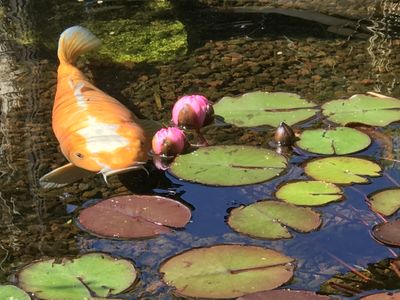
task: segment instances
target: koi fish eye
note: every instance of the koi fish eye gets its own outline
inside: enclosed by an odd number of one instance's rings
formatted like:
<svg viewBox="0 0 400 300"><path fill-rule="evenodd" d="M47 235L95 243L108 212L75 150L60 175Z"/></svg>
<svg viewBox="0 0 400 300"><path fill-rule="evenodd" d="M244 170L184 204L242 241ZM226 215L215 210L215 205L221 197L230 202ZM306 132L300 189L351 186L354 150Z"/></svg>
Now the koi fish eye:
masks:
<svg viewBox="0 0 400 300"><path fill-rule="evenodd" d="M76 154L75 152L75 156L81 159L85 158L83 157L85 156L81 153L77 152Z"/></svg>

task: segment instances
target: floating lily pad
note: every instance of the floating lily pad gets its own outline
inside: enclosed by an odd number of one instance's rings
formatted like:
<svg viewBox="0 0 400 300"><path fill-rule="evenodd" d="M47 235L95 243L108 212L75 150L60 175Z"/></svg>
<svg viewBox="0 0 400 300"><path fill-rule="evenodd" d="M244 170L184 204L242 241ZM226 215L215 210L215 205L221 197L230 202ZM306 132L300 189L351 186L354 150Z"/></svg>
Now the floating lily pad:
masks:
<svg viewBox="0 0 400 300"><path fill-rule="evenodd" d="M182 228L188 223L191 217L191 212L189 208L177 201L164 197L154 196L127 195L114 197L103 201L84 209L80 212L77 220L81 228L98 236L112 238L139 238L157 236L157 235L170 232L171 228Z"/></svg>
<svg viewBox="0 0 400 300"><path fill-rule="evenodd" d="M287 165L287 161L285 157L273 151L266 149L257 147L233 145L234 146L214 146L201 148L191 153L178 156L171 166L170 171L177 177L186 180L210 185L227 186L234 186L258 183L274 178L284 171Z"/></svg>
<svg viewBox="0 0 400 300"><path fill-rule="evenodd" d="M400 293L387 292L385 293L379 293L370 295L360 298L360 300L400 300Z"/></svg>
<svg viewBox="0 0 400 300"><path fill-rule="evenodd" d="M302 132L296 145L309 152L321 154L333 154L342 155L360 151L370 146L371 140L368 135L353 128L341 127L331 129L324 129L306 130Z"/></svg>
<svg viewBox="0 0 400 300"><path fill-rule="evenodd" d="M327 204L327 203L341 200L343 197L343 193L339 187L334 184L326 182L320 181L297 181L295 182L290 182L283 185L278 189L276 193L276 197L286 202L291 203L296 205L315 206Z"/></svg>
<svg viewBox="0 0 400 300"><path fill-rule="evenodd" d="M217 245L212 247L191 249L169 259L162 263L160 271L163 275L163 281L169 285L175 287L175 294L186 296L204 298L231 298L241 296L253 292L273 289L283 284L292 278L294 267L292 263L293 259L273 250L255 246L235 245Z"/></svg>
<svg viewBox="0 0 400 300"><path fill-rule="evenodd" d="M252 127L266 125L277 127L282 121L288 125L292 125L310 118L318 111L314 103L300 98L297 94L277 92L278 93L271 93L259 91L245 94L239 97L224 97L217 103L214 106L215 113L223 117L226 123L230 123L240 127Z"/></svg>
<svg viewBox="0 0 400 300"><path fill-rule="evenodd" d="M388 222L384 223L381 223L373 227L372 233L375 239L385 244L393 246L397 246L400 247L400 220L397 220Z"/></svg>
<svg viewBox="0 0 400 300"><path fill-rule="evenodd" d="M247 206L243 206L233 209L230 213L228 220L228 225L236 231L253 237L260 238L272 239L291 238L292 236L287 227L289 227L299 232L309 232L318 228L321 224L321 219L320 214L309 208L298 207L290 204L277 201L261 201Z"/></svg>
<svg viewBox="0 0 400 300"><path fill-rule="evenodd" d="M331 297L317 294L315 292L298 290L286 290L282 289L280 290L276 290L260 292L247 295L238 298L237 300L288 300L286 299L295 300L327 300L332 299Z"/></svg>
<svg viewBox="0 0 400 300"><path fill-rule="evenodd" d="M324 104L322 107L324 115L328 117L328 119L336 123L343 125L350 123L360 123L375 126L385 126L393 122L400 120L400 100L393 98L380 98L372 96L356 94L345 100L334 100Z"/></svg>
<svg viewBox="0 0 400 300"><path fill-rule="evenodd" d="M369 201L370 199L371 208L372 210L381 214L385 216L389 216L395 213L400 207L400 188L394 188L392 189L387 189L376 192L368 196Z"/></svg>
<svg viewBox="0 0 400 300"><path fill-rule="evenodd" d="M338 184L368 183L368 180L367 176L374 177L381 176L381 167L377 164L369 160L352 157L346 157L330 157L317 159L309 161L304 167L305 173L315 179Z"/></svg>
<svg viewBox="0 0 400 300"><path fill-rule="evenodd" d="M137 273L133 264L128 260L120 259L101 253L89 253L73 259L65 258L59 260L53 259L38 261L24 268L17 274L18 284L21 288L28 292L33 293L36 297L46 300L71 300L94 299L106 299L111 296L121 293L131 287L135 282L137 278Z"/></svg>
<svg viewBox="0 0 400 300"><path fill-rule="evenodd" d="M0 285L0 299L9 300L29 300L31 299L27 293L19 288L13 285Z"/></svg>

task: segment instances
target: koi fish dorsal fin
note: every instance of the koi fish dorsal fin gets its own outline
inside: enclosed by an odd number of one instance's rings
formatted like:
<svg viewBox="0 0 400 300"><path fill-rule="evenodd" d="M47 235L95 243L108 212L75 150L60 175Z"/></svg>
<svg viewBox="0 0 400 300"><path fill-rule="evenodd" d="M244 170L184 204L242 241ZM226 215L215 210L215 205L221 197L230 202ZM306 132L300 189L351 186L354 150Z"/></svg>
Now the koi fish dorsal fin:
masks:
<svg viewBox="0 0 400 300"><path fill-rule="evenodd" d="M79 26L74 26L65 30L60 36L58 46L58 57L61 63L65 63L74 64L79 56L85 53L95 49L101 45L101 41L95 36L87 29L83 27Z"/></svg>
<svg viewBox="0 0 400 300"><path fill-rule="evenodd" d="M51 189L60 188L64 186L79 180L83 178L95 175L95 173L82 169L70 163L55 169L41 177L39 181L41 187L45 189Z"/></svg>

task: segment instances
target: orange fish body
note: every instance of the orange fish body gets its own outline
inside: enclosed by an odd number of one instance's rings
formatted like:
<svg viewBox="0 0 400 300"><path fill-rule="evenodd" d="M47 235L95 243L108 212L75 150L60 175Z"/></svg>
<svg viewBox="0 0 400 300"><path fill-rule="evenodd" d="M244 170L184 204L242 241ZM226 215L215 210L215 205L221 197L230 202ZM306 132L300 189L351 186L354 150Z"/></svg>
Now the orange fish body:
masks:
<svg viewBox="0 0 400 300"><path fill-rule="evenodd" d="M74 26L64 31L60 36L58 52L60 63L58 70L58 77L57 88L52 116L52 127L61 147L62 153L73 165L89 171L105 173L115 170L124 169L146 163L149 143L144 131L138 123L139 121L125 106L90 83L84 74L74 66L76 60L81 54L96 48L100 45L100 41L84 27Z"/></svg>

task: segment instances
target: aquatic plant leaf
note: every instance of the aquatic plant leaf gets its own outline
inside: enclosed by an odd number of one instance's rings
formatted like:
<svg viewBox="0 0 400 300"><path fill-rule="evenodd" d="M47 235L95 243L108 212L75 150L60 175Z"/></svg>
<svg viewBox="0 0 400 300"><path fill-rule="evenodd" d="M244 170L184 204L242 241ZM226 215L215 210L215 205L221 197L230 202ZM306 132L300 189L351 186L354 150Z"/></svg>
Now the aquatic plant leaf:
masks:
<svg viewBox="0 0 400 300"><path fill-rule="evenodd" d="M387 189L376 192L368 196L371 206L372 210L381 214L385 216L389 216L395 213L400 207L400 188L394 188L392 189Z"/></svg>
<svg viewBox="0 0 400 300"><path fill-rule="evenodd" d="M273 151L263 148L247 146L231 145L233 146L214 146L201 148L191 153L178 156L171 166L170 170L172 174L179 178L186 180L210 185L227 186L234 186L259 183L273 178L281 174L287 166L287 161L285 157Z"/></svg>
<svg viewBox="0 0 400 300"><path fill-rule="evenodd" d="M379 293L373 294L360 298L359 300L400 300L400 293L398 292L387 292L383 293Z"/></svg>
<svg viewBox="0 0 400 300"><path fill-rule="evenodd" d="M122 292L129 288L135 283L137 276L137 271L131 261L123 259L118 259L103 253L89 253L72 259L68 258L64 258L60 260L53 259L38 261L31 264L24 268L17 274L18 284L21 288L28 292L35 294L38 298L48 300L77 300L99 298L105 298Z"/></svg>
<svg viewBox="0 0 400 300"><path fill-rule="evenodd" d="M377 164L369 160L353 157L347 157L343 156L341 157L330 157L317 159L307 162L304 168L306 174L315 179L338 184L368 183L366 176L377 177L381 176L381 167Z"/></svg>
<svg viewBox="0 0 400 300"><path fill-rule="evenodd" d="M388 245L400 247L400 220L394 220L396 221L391 221L379 224L374 226L372 230L372 234L374 238L383 243Z"/></svg>
<svg viewBox="0 0 400 300"><path fill-rule="evenodd" d="M367 134L352 128L342 127L338 127L333 129L324 129L306 130L302 132L297 143L297 146L309 152L321 154L332 154L342 155L357 152L366 148L371 144L371 140Z"/></svg>
<svg viewBox="0 0 400 300"><path fill-rule="evenodd" d="M229 226L236 231L253 237L259 238L272 239L291 238L292 236L287 227L289 227L299 232L309 232L318 228L321 224L321 219L320 214L309 208L305 208L278 201L262 201L249 205L236 208L231 211L227 222Z"/></svg>
<svg viewBox="0 0 400 300"><path fill-rule="evenodd" d="M275 196L283 201L297 205L314 206L323 205L335 201L340 201L343 197L343 193L339 187L334 184L326 182L320 181L297 181L295 182L290 182L283 185L277 190Z"/></svg>
<svg viewBox="0 0 400 300"><path fill-rule="evenodd" d="M29 295L26 292L19 288L13 285L0 285L0 299L9 300L29 300L31 299Z"/></svg>
<svg viewBox="0 0 400 300"><path fill-rule="evenodd" d="M160 234L171 232L171 227L176 228L182 228L188 223L191 217L191 211L188 207L177 201L165 197L141 195L126 195L106 199L80 211L77 221L81 228L98 236L112 238L139 238L156 236Z"/></svg>
<svg viewBox="0 0 400 300"><path fill-rule="evenodd" d="M266 291L249 294L241 297L237 298L237 300L288 300L286 299L295 300L328 300L333 298L323 295L319 295L314 292L309 291L297 290L293 290L277 289L279 290Z"/></svg>
<svg viewBox="0 0 400 300"><path fill-rule="evenodd" d="M400 120L400 100L393 98L382 98L366 95L356 94L348 99L342 100L334 100L324 104L322 107L324 115L328 117L328 119L336 123L343 125L350 123L360 123L375 126L385 126L393 122Z"/></svg>
<svg viewBox="0 0 400 300"><path fill-rule="evenodd" d="M204 298L231 298L254 292L273 289L283 284L292 278L294 266L292 265L293 259L276 251L256 246L233 245L218 245L205 248L197 248L188 250L169 259L162 263L160 270L163 276L163 281L169 285L175 287L175 294L186 296Z"/></svg>
<svg viewBox="0 0 400 300"><path fill-rule="evenodd" d="M277 127L282 121L288 125L292 125L310 118L318 111L314 103L300 98L297 94L277 92L278 93L271 93L258 91L256 92L246 93L239 97L224 97L214 105L215 114L223 117L225 122L241 127L252 127L266 125Z"/></svg>

